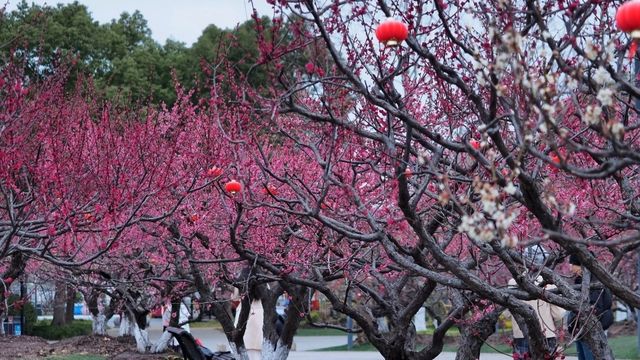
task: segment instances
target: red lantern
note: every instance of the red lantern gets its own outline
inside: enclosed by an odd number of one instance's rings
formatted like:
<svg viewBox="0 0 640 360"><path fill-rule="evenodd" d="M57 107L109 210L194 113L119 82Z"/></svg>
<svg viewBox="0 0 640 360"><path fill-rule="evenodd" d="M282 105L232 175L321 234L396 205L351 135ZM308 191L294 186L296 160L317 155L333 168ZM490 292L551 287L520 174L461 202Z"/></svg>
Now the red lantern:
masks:
<svg viewBox="0 0 640 360"><path fill-rule="evenodd" d="M376 30L376 36L379 41L383 43L387 46L397 46L408 37L408 30L407 25L399 21L392 18L387 19L379 24Z"/></svg>
<svg viewBox="0 0 640 360"><path fill-rule="evenodd" d="M476 150L480 150L481 146L481 144L478 140L474 139L471 139L469 142L472 148Z"/></svg>
<svg viewBox="0 0 640 360"><path fill-rule="evenodd" d="M623 4L618 10L616 14L616 24L619 29L630 34L630 35L633 40L629 52L630 57L634 57L637 47L637 43L640 38L640 0L632 0Z"/></svg>
<svg viewBox="0 0 640 360"><path fill-rule="evenodd" d="M231 194L233 195L236 193L241 191L242 187L241 183L235 180L232 180L225 184L225 190Z"/></svg>

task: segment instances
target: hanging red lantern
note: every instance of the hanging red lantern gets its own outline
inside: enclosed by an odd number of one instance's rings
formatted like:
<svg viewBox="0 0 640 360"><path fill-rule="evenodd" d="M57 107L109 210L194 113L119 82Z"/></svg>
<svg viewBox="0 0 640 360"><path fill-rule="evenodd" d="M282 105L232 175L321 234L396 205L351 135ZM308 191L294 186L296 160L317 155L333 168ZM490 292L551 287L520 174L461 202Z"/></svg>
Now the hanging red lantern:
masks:
<svg viewBox="0 0 640 360"><path fill-rule="evenodd" d="M625 3L617 10L616 17L616 24L619 29L630 34L632 41L629 51L629 56L632 57L635 55L638 41L640 41L640 0L632 0Z"/></svg>
<svg viewBox="0 0 640 360"><path fill-rule="evenodd" d="M225 184L225 190L231 194L233 195L236 193L241 191L242 187L241 183L235 180L231 180Z"/></svg>
<svg viewBox="0 0 640 360"><path fill-rule="evenodd" d="M481 144L478 140L474 139L471 139L469 142L472 148L476 150L480 150L481 146Z"/></svg>
<svg viewBox="0 0 640 360"><path fill-rule="evenodd" d="M387 46L395 46L399 45L402 41L406 40L408 36L408 30L407 25L400 21L392 18L389 18L379 24L375 32L378 40Z"/></svg>

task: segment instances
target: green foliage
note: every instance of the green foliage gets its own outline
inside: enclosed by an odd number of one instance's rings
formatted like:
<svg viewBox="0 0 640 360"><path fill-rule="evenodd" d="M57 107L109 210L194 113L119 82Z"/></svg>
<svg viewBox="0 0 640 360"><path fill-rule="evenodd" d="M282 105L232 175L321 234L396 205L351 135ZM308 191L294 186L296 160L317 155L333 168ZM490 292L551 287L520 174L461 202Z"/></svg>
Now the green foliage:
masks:
<svg viewBox="0 0 640 360"><path fill-rule="evenodd" d="M37 321L37 317L36 310L34 306L31 302L27 301L22 305L15 306L17 301L20 305L20 297L16 294L11 294L8 299L9 306L9 310L8 315L16 317L20 317L22 313L22 308L24 308L24 314L25 322L22 326L22 333L26 335L32 335L34 326Z"/></svg>
<svg viewBox="0 0 640 360"><path fill-rule="evenodd" d="M314 310L310 312L310 317L312 322L315 323L319 323L321 320L321 315L319 311L315 310Z"/></svg>
<svg viewBox="0 0 640 360"><path fill-rule="evenodd" d="M50 321L38 321L33 330L33 335L41 337L50 340L58 340L71 337L85 335L90 335L92 332L92 322L89 320L74 320L71 324L59 326L52 326Z"/></svg>
<svg viewBox="0 0 640 360"><path fill-rule="evenodd" d="M266 85L266 74L259 68L252 67L259 55L253 21L248 21L234 30L223 30L211 25L205 29L191 49L183 43L170 40L163 46L153 40L146 20L140 12L126 13L106 24L100 24L92 18L86 6L77 2L54 6L30 4L23 0L15 10L0 16L0 66L9 61L24 60L29 77L46 77L63 63L72 66L76 74L90 74L94 79L99 91L123 104L138 102L156 104L163 103L172 104L176 97L174 86L175 80L188 88L200 86L202 95L208 94L203 87L210 80L201 72L201 63L218 64L224 55L235 65L218 71L233 71L243 76L251 71L250 83L257 86ZM270 20L263 18L263 23L270 24ZM75 85L70 82L69 89Z"/></svg>

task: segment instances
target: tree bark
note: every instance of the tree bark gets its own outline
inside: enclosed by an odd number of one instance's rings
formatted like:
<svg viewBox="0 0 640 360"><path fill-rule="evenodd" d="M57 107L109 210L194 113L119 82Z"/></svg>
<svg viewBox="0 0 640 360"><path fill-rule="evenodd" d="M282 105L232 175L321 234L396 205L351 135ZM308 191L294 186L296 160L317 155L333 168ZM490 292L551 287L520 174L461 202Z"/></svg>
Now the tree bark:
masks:
<svg viewBox="0 0 640 360"><path fill-rule="evenodd" d="M74 311L76 294L75 289L67 285L66 290L66 301L65 318L64 323L66 324L70 324L74 319Z"/></svg>
<svg viewBox="0 0 640 360"><path fill-rule="evenodd" d="M55 286L54 301L53 317L51 325L55 326L60 326L65 324L66 318L66 288L65 284L60 282L56 282Z"/></svg>
<svg viewBox="0 0 640 360"><path fill-rule="evenodd" d="M498 318L501 311L494 310L487 314L481 319L475 323L460 327L461 335L460 337L459 348L456 355L456 360L460 360L479 359L481 347L489 336L495 332L495 326Z"/></svg>
<svg viewBox="0 0 640 360"><path fill-rule="evenodd" d="M599 321L593 316L589 316L585 326L590 330L586 332L583 339L589 346L596 359L609 360L616 360L608 343L607 337Z"/></svg>

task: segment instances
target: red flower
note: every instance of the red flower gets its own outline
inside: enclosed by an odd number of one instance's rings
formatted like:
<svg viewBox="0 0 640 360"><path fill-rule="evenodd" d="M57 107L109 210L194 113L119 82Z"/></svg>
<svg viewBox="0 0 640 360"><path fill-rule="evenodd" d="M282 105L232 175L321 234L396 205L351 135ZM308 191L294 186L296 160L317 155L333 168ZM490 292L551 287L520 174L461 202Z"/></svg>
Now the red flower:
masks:
<svg viewBox="0 0 640 360"><path fill-rule="evenodd" d="M310 75L314 73L315 69L315 65L311 62L308 62L305 66L305 68L306 72Z"/></svg>
<svg viewBox="0 0 640 360"><path fill-rule="evenodd" d="M222 175L223 171L222 169L216 166L213 167L207 170L207 173L206 173L208 177L213 177L211 178L220 177L218 176Z"/></svg>

